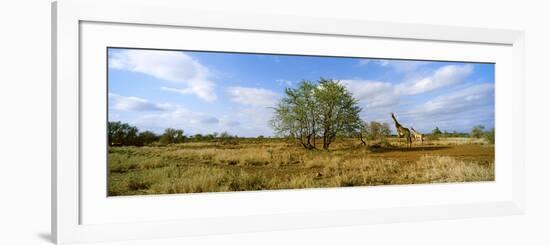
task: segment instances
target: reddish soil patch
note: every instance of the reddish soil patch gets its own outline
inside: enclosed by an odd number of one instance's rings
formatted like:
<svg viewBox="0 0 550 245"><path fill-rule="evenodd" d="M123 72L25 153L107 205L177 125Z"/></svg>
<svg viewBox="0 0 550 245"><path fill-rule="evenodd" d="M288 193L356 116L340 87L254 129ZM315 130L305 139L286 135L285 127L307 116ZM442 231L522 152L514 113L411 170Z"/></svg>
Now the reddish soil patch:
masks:
<svg viewBox="0 0 550 245"><path fill-rule="evenodd" d="M411 148L383 148L374 150L370 155L372 157L377 157L389 159L394 159L400 161L416 161L421 157L425 155L432 155L449 156L454 158L463 160L486 161L494 161L495 150L493 146L470 144L463 144L465 145L431 146L414 146Z"/></svg>

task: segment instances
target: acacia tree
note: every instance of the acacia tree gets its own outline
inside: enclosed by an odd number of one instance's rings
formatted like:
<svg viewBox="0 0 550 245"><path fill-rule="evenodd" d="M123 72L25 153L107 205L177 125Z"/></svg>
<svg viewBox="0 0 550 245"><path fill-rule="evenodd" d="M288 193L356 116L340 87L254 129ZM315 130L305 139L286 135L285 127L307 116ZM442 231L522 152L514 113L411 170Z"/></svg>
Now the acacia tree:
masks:
<svg viewBox="0 0 550 245"><path fill-rule="evenodd" d="M183 130L177 129L167 128L162 135L161 135L159 140L161 144L165 144L183 143L185 138Z"/></svg>
<svg viewBox="0 0 550 245"><path fill-rule="evenodd" d="M316 139L318 127L319 115L314 95L316 88L314 83L304 80L299 83L298 88L285 88L285 97L281 99L278 105L275 109L275 117L270 121L273 128L277 134L286 136L295 139L297 139L302 146L307 149L312 149L316 148Z"/></svg>
<svg viewBox="0 0 550 245"><path fill-rule="evenodd" d="M138 142L138 131L137 127L132 126L126 123L122 123L119 121L115 122L108 122L108 138L110 146L119 145L136 145Z"/></svg>
<svg viewBox="0 0 550 245"><path fill-rule="evenodd" d="M322 131L323 145L323 149L328 150L330 145L336 138L338 134L342 134L347 135L351 134L359 129L361 121L359 115L361 109L358 105L357 101L345 87L337 81L321 78L314 94L316 103L320 112L320 126Z"/></svg>
<svg viewBox="0 0 550 245"><path fill-rule="evenodd" d="M354 135L360 128L360 122L359 113L361 109L357 104L357 100L353 98L350 92L341 84L337 81L328 79L322 79L316 84L305 80L300 83L297 88L286 88L285 95L275 109L275 114L271 122L273 128L277 134L284 135L298 140L303 147L307 149L316 149L316 138L321 137L323 141L323 149L328 150L331 143L340 135Z"/></svg>
<svg viewBox="0 0 550 245"><path fill-rule="evenodd" d="M479 138L483 137L484 133L484 131L485 127L482 125L477 125L473 127L471 131L470 136L474 138Z"/></svg>

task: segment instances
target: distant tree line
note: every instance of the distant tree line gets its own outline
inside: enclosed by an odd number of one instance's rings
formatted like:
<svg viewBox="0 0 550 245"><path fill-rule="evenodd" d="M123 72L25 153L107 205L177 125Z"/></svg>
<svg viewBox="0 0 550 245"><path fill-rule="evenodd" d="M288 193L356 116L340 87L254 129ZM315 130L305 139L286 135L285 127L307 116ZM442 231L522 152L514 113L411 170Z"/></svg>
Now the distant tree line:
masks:
<svg viewBox="0 0 550 245"><path fill-rule="evenodd" d="M469 134L467 133L454 131L450 132L446 130L442 131L438 128L440 127L435 127L431 132L430 134L426 134L429 140L436 140L440 137L469 137Z"/></svg>
<svg viewBox="0 0 550 245"><path fill-rule="evenodd" d="M438 127L432 130L431 134L428 134L428 139L432 140L436 140L440 137L461 137L480 138L484 138L488 140L489 142L494 144L495 140L495 129L493 128L489 130L486 131L484 126L482 125L476 125L471 129L470 133L459 132L455 131L451 132L446 131L446 130L442 132Z"/></svg>
<svg viewBox="0 0 550 245"><path fill-rule="evenodd" d="M184 130L180 129L166 128L162 134L157 134L154 132L148 130L140 132L138 128L127 123L123 123L119 121L108 122L108 140L110 146L135 146L158 145L165 145L189 142L211 141L215 141L223 143L231 143L240 138L235 135L231 135L226 132L219 133L215 132L211 134L197 134L188 136L184 134ZM258 136L258 138L264 138L264 136Z"/></svg>

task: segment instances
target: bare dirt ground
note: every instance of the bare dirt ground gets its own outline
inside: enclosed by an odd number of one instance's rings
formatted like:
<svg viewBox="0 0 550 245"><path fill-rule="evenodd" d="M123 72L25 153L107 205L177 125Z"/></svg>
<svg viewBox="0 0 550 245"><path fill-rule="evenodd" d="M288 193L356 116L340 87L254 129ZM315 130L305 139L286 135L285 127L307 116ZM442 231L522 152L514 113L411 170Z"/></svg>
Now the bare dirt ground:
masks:
<svg viewBox="0 0 550 245"><path fill-rule="evenodd" d="M400 161L411 162L419 160L423 155L442 156L448 156L463 160L486 161L494 161L494 148L495 147L471 144L466 144L462 145L450 145L446 146L436 145L432 145L420 146L416 145L409 149L405 148L380 150L371 152L370 157L376 157L390 159L394 159Z"/></svg>

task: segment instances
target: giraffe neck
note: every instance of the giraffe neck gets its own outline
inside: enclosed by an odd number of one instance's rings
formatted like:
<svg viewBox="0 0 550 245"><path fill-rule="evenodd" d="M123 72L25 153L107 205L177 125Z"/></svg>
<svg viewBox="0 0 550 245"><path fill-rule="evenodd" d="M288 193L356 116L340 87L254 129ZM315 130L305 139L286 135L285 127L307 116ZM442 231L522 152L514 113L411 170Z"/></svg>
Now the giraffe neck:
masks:
<svg viewBox="0 0 550 245"><path fill-rule="evenodd" d="M398 123L398 122L393 114L391 116L393 120L396 127L397 128L403 127Z"/></svg>

